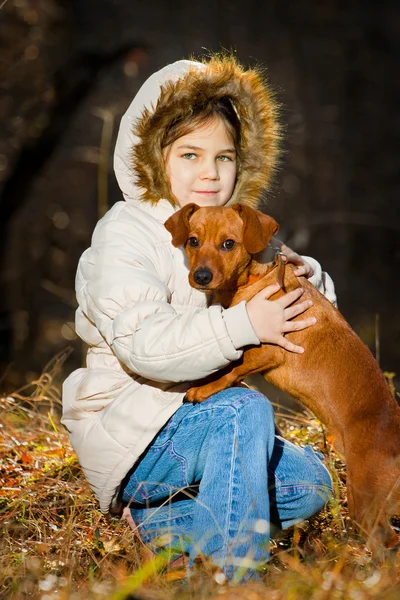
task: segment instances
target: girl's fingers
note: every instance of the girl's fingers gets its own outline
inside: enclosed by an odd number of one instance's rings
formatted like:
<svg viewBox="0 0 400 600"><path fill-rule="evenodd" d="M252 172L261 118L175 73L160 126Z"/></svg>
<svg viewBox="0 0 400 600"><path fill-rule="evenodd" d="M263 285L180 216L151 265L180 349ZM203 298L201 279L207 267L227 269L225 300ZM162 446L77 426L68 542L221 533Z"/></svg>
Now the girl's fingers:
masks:
<svg viewBox="0 0 400 600"><path fill-rule="evenodd" d="M291 263L292 264L301 266L301 265L305 264L304 261L301 256L289 247L285 245L284 244L281 248L281 252L287 257L287 262Z"/></svg>
<svg viewBox="0 0 400 600"><path fill-rule="evenodd" d="M302 288L297 288L297 289L287 293L276 301L277 302L284 308L286 308L289 306L299 298L300 298L303 293L304 293L304 289Z"/></svg>
<svg viewBox="0 0 400 600"><path fill-rule="evenodd" d="M286 333L303 330L315 324L317 321L315 317L310 317L310 318L302 320L294 321L287 321L283 327L283 332Z"/></svg>
<svg viewBox="0 0 400 600"><path fill-rule="evenodd" d="M303 266L304 264L304 262L298 254L294 253L287 255L287 261L292 264L294 265Z"/></svg>
<svg viewBox="0 0 400 600"><path fill-rule="evenodd" d="M300 346L295 345L284 337L283 336L277 340L277 345L290 352L298 353L300 354L304 352L304 348Z"/></svg>
<svg viewBox="0 0 400 600"><path fill-rule="evenodd" d="M289 320L293 318L298 315L302 314L304 312L314 304L311 300L306 300L308 301L305 301L285 309L284 310L284 319Z"/></svg>
<svg viewBox="0 0 400 600"><path fill-rule="evenodd" d="M306 265L305 264L300 267L294 271L294 275L297 277L304 276L308 278L312 277L314 273L311 267L312 266Z"/></svg>
<svg viewBox="0 0 400 600"><path fill-rule="evenodd" d="M279 283L275 283L275 284L270 285L265 288L260 292L258 293L263 294L264 299L268 299L273 295L280 289L280 285Z"/></svg>
<svg viewBox="0 0 400 600"><path fill-rule="evenodd" d="M294 271L294 275L297 277L304 276L306 276L307 272L307 269L305 265L303 265Z"/></svg>

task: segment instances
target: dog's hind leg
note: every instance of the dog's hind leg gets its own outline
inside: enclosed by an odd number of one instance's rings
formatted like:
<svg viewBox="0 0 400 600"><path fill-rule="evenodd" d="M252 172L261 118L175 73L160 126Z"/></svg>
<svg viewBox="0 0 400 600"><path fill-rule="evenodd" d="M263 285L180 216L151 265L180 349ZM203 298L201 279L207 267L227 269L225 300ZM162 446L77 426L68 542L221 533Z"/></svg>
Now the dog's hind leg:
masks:
<svg viewBox="0 0 400 600"><path fill-rule="evenodd" d="M356 522L367 542L368 547L374 552L383 547L389 549L398 548L400 543L400 537L394 530L390 524L389 517L397 512L399 505L399 489L392 477L386 477L384 465L377 469L377 461L373 462L370 469L365 469L365 465L370 463L368 454L364 465L358 463L355 468L348 464L347 483L349 516Z"/></svg>

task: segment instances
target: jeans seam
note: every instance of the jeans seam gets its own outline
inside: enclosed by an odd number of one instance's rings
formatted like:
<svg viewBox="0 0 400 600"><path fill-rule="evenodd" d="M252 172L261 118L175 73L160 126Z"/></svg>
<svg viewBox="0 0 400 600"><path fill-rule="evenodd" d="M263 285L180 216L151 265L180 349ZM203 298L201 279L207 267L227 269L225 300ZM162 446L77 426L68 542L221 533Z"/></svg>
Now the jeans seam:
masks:
<svg viewBox="0 0 400 600"><path fill-rule="evenodd" d="M232 501L235 484L235 473L234 475L235 468L236 450L237 430L237 418L235 418L234 423L234 435L232 440L233 448L233 452L231 452L231 459L230 476L229 481L233 482L231 485L230 494L228 500L229 504L229 508L227 516L227 527L224 534L224 544L227 551L227 542L231 535L233 533L231 529L231 525L233 514L232 505L233 501ZM233 412L237 413L236 408Z"/></svg>
<svg viewBox="0 0 400 600"><path fill-rule="evenodd" d="M187 460L175 450L173 440L169 439L163 444L157 445L153 445L150 451L155 453L167 449L169 454L176 462L179 469L181 481L179 484L160 484L151 492L145 492L146 488L140 484L144 484L149 483L149 480L139 480L134 472L131 477L137 482L137 492L142 500L149 500L155 496L165 492L171 492L177 489L182 489L188 486Z"/></svg>
<svg viewBox="0 0 400 600"><path fill-rule="evenodd" d="M323 483L314 483L308 482L310 483L287 484L280 486L280 489L286 489L290 488L301 489L308 489L325 488L330 487Z"/></svg>
<svg viewBox="0 0 400 600"><path fill-rule="evenodd" d="M186 487L189 485L188 480L188 476L187 459L178 453L175 449L173 440L171 438L169 448L170 455L174 458L178 460L180 466L181 476L183 483L182 487Z"/></svg>
<svg viewBox="0 0 400 600"><path fill-rule="evenodd" d="M169 518L163 518L162 520L158 521L154 521L150 520L151 516L150 515L149 520L141 522L138 526L141 527L146 527L153 526L164 527L166 523L167 524L174 523L178 522L178 521L187 517L193 517L193 512L194 511L183 514L179 514L179 516L172 517L168 519ZM135 515L133 515L134 519Z"/></svg>

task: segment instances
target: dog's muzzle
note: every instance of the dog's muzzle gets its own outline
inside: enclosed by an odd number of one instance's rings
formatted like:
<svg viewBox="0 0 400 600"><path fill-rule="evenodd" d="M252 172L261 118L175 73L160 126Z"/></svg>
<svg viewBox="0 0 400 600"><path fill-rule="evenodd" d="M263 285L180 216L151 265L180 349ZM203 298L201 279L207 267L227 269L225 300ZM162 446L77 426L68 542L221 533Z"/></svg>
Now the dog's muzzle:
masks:
<svg viewBox="0 0 400 600"><path fill-rule="evenodd" d="M213 278L213 273L208 269L200 268L195 271L193 276L195 283L201 286L205 286L207 285L211 282Z"/></svg>

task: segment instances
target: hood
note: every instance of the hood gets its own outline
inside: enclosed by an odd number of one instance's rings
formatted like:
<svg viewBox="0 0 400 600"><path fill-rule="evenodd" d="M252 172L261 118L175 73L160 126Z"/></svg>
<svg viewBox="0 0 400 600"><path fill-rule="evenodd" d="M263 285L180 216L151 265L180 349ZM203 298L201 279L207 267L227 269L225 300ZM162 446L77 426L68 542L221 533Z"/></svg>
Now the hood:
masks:
<svg viewBox="0 0 400 600"><path fill-rule="evenodd" d="M241 123L241 155L240 168L234 192L229 204L239 201L257 207L260 203L264 194L270 187L279 156L280 128L278 121L278 105L260 69L245 70L232 56L215 57L206 62L178 61L153 74L142 86L121 121L114 157L114 166L117 179L126 201L142 199L155 205L162 197L175 206L177 202L171 191L164 169L161 143L167 126L173 121L189 113L192 106L205 98L229 97Z"/></svg>

